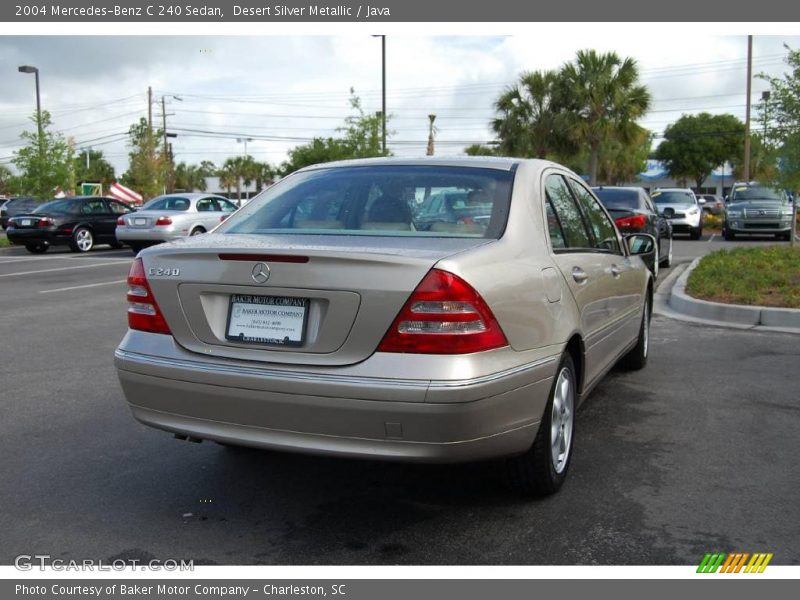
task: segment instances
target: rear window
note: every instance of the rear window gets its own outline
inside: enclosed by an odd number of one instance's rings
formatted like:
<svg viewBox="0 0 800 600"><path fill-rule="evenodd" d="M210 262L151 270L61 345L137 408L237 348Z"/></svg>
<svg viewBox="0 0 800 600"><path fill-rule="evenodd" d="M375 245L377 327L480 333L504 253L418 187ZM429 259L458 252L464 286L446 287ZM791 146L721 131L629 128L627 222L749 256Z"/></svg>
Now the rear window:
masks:
<svg viewBox="0 0 800 600"><path fill-rule="evenodd" d="M434 166L365 166L321 169L298 173L269 188L221 225L217 232L243 234L328 234L433 237L498 238L502 235L507 219L513 176L512 172L492 169Z"/></svg>
<svg viewBox="0 0 800 600"><path fill-rule="evenodd" d="M606 208L610 210L617 209L633 209L640 208L639 203L639 192L636 190L631 190L607 188L593 188L594 193Z"/></svg>
<svg viewBox="0 0 800 600"><path fill-rule="evenodd" d="M188 210L191 204L190 200L188 198L173 196L163 196L152 199L142 207L142 210L160 210L183 211Z"/></svg>

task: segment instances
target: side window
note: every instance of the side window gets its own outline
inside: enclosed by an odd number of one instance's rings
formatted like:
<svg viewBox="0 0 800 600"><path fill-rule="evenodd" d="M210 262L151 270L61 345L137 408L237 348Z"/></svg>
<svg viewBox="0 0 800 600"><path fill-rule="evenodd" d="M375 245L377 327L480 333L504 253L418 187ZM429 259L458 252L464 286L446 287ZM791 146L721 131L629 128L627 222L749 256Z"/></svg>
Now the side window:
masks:
<svg viewBox="0 0 800 600"><path fill-rule="evenodd" d="M596 241L595 248L618 254L621 254L616 228L613 223L607 215L599 202L583 185L572 179L571 184L575 192L582 209L588 220Z"/></svg>
<svg viewBox="0 0 800 600"><path fill-rule="evenodd" d="M551 204L556 217L562 231L562 236L566 243L566 247L573 248L593 248L594 244L591 240L583 219L572 195L563 177L559 175L549 175L545 182L545 188L548 204ZM551 232L551 239L556 249L556 243ZM548 226L550 221L548 217Z"/></svg>
<svg viewBox="0 0 800 600"><path fill-rule="evenodd" d="M95 200L91 200L84 202L80 212L83 214L90 214L94 215L99 214L103 214L107 213L108 209L107 209L104 201L100 199Z"/></svg>
<svg viewBox="0 0 800 600"><path fill-rule="evenodd" d="M114 214L125 214L130 212L130 208L123 204L116 201L111 200L107 201L111 211Z"/></svg>
<svg viewBox="0 0 800 600"><path fill-rule="evenodd" d="M547 199L545 203L547 221L551 244L553 249L563 249L567 247L566 242L561 225L549 199Z"/></svg>
<svg viewBox="0 0 800 600"><path fill-rule="evenodd" d="M229 201L221 199L217 199L221 211L225 213L231 213L236 211L237 209L236 205Z"/></svg>
<svg viewBox="0 0 800 600"><path fill-rule="evenodd" d="M658 212L653 203L651 199L647 194L646 192L642 192L642 195L644 203L648 210L655 214Z"/></svg>
<svg viewBox="0 0 800 600"><path fill-rule="evenodd" d="M196 208L198 212L210 212L215 210L215 203L213 198L203 198L197 201Z"/></svg>

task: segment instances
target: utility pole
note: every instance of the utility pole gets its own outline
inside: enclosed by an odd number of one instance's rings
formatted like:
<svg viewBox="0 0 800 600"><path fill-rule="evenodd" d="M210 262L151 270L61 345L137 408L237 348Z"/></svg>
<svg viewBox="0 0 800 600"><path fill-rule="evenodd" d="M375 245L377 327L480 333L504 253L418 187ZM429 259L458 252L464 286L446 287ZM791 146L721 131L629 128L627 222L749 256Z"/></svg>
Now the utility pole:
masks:
<svg viewBox="0 0 800 600"><path fill-rule="evenodd" d="M429 122L429 135L427 148L426 153L427 156L434 156L434 123L436 116L435 114L428 114Z"/></svg>
<svg viewBox="0 0 800 600"><path fill-rule="evenodd" d="M148 127L152 135L152 88L148 86Z"/></svg>
<svg viewBox="0 0 800 600"><path fill-rule="evenodd" d="M386 36L382 34L382 111L382 150L385 155L386 153L386 120L387 116L386 109Z"/></svg>
<svg viewBox="0 0 800 600"><path fill-rule="evenodd" d="M751 95L752 73L752 47L753 35L748 35L747 57L746 108L745 134L744 149L743 175L745 181L750 181L750 131L751 109Z"/></svg>
<svg viewBox="0 0 800 600"><path fill-rule="evenodd" d="M770 95L770 91L763 91L761 97L764 104L764 127L763 134L762 145L766 146L767 133L768 119L768 111Z"/></svg>

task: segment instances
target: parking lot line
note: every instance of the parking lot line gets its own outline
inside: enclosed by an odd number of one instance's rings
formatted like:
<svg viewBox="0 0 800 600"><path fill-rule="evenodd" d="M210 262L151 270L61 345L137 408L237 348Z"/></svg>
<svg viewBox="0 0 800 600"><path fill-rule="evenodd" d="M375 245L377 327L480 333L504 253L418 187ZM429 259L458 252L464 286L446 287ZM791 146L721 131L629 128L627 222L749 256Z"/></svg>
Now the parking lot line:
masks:
<svg viewBox="0 0 800 600"><path fill-rule="evenodd" d="M716 234L712 234L708 241L708 243L711 243L714 239L716 236Z"/></svg>
<svg viewBox="0 0 800 600"><path fill-rule="evenodd" d="M115 265L119 265L121 261L115 261L113 262L106 262L87 265L79 265L47 269L43 269L31 271L18 272L12 273L0 274L0 278L36 274L70 270L85 269L89 268Z"/></svg>
<svg viewBox="0 0 800 600"><path fill-rule="evenodd" d="M127 279L121 279L112 281L81 285L60 288L41 290L38 292L42 294L67 291L79 289L88 288L118 284L127 282Z"/></svg>
<svg viewBox="0 0 800 600"><path fill-rule="evenodd" d="M9 257L0 257L0 265L5 264L11 264L21 262L60 260L100 260L98 259L121 261L132 260L132 257L124 257L106 256L94 258L81 255L68 255L60 256L48 255L50 256L28 257L19 257L15 256Z"/></svg>

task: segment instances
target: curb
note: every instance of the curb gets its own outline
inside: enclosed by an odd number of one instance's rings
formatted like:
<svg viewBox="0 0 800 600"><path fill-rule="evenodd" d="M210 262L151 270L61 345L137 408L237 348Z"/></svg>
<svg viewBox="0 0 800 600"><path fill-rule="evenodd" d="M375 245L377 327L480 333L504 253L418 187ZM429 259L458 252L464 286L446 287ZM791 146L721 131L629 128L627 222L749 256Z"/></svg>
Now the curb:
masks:
<svg viewBox="0 0 800 600"><path fill-rule="evenodd" d="M685 290L689 276L701 259L699 258L693 260L677 278L671 289L664 285L667 291L660 293L660 313L671 317L714 325L746 329L754 329L768 331L776 331L800 334L800 309L777 308L717 303L697 299L688 295ZM663 284L667 284L674 273Z"/></svg>

